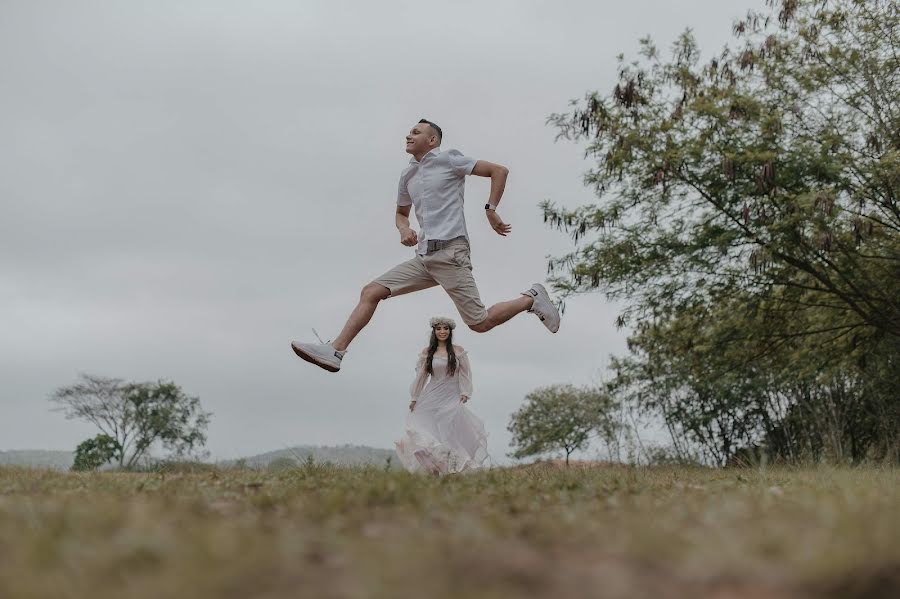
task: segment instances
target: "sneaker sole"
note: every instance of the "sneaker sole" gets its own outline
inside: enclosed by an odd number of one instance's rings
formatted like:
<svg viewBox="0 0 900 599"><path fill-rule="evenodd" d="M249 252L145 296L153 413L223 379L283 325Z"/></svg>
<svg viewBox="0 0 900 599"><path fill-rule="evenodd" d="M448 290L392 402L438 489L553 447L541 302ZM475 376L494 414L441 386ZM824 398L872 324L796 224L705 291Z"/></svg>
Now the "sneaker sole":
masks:
<svg viewBox="0 0 900 599"><path fill-rule="evenodd" d="M327 371L334 373L339 371L341 367L335 367L331 365L322 363L316 360L315 357L294 346L292 342L291 348L298 357Z"/></svg>

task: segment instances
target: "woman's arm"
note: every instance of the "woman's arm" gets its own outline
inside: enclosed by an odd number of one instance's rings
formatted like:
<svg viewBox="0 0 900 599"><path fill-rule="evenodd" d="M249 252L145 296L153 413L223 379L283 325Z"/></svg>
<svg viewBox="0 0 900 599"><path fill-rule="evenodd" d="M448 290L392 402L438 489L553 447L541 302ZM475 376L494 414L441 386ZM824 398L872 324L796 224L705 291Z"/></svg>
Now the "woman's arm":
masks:
<svg viewBox="0 0 900 599"><path fill-rule="evenodd" d="M466 351L462 350L457 359L458 361L459 381L461 400L464 404L472 396L473 390L472 374L470 362Z"/></svg>
<svg viewBox="0 0 900 599"><path fill-rule="evenodd" d="M417 361L416 368L416 375L410 387L411 404L410 409L412 410L414 401L416 402L427 382L429 376L425 368L425 363L427 355L424 351L420 355Z"/></svg>

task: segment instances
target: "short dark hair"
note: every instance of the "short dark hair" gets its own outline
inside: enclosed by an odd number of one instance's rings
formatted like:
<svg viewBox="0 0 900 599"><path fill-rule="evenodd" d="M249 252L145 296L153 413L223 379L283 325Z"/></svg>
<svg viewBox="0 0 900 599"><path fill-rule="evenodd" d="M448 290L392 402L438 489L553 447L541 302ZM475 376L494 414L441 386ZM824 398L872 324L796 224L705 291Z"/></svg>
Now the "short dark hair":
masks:
<svg viewBox="0 0 900 599"><path fill-rule="evenodd" d="M426 119L422 118L417 122L427 124L434 130L438 137L439 143L442 141L442 131L440 127L434 123Z"/></svg>

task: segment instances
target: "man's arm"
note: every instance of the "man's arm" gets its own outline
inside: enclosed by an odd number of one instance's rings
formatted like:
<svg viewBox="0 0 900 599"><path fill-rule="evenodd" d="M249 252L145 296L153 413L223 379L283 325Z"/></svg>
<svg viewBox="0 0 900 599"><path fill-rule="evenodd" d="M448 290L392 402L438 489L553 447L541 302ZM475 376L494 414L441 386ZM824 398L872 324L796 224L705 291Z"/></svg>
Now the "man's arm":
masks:
<svg viewBox="0 0 900 599"><path fill-rule="evenodd" d="M491 178L491 186L488 204L496 208L500 202L504 191L509 171L507 167L482 160L478 160L475 165L472 171L473 175ZM495 210L486 210L487 217L492 228L501 236L505 236L511 232L511 225L505 224Z"/></svg>
<svg viewBox="0 0 900 599"><path fill-rule="evenodd" d="M409 216L411 211L411 206L397 206L395 216L395 224L401 236L401 243L406 246L414 246L418 244L417 233L410 226Z"/></svg>

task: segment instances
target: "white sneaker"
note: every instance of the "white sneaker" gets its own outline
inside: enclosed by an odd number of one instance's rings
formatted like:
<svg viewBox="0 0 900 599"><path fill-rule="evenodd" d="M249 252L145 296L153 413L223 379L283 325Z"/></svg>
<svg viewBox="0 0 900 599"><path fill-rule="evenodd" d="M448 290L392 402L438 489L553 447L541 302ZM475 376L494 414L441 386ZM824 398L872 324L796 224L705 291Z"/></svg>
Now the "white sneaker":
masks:
<svg viewBox="0 0 900 599"><path fill-rule="evenodd" d="M560 314L558 309L551 300L549 295L543 285L539 283L534 283L530 289L521 294L534 298L532 308L528 311L534 313L541 321L550 332L555 333L559 330L560 322Z"/></svg>
<svg viewBox="0 0 900 599"><path fill-rule="evenodd" d="M304 360L314 364L330 372L336 372L340 370L341 362L345 352L336 350L329 342L323 342L319 339L320 343L304 343L296 341L292 341L291 346L295 354Z"/></svg>

